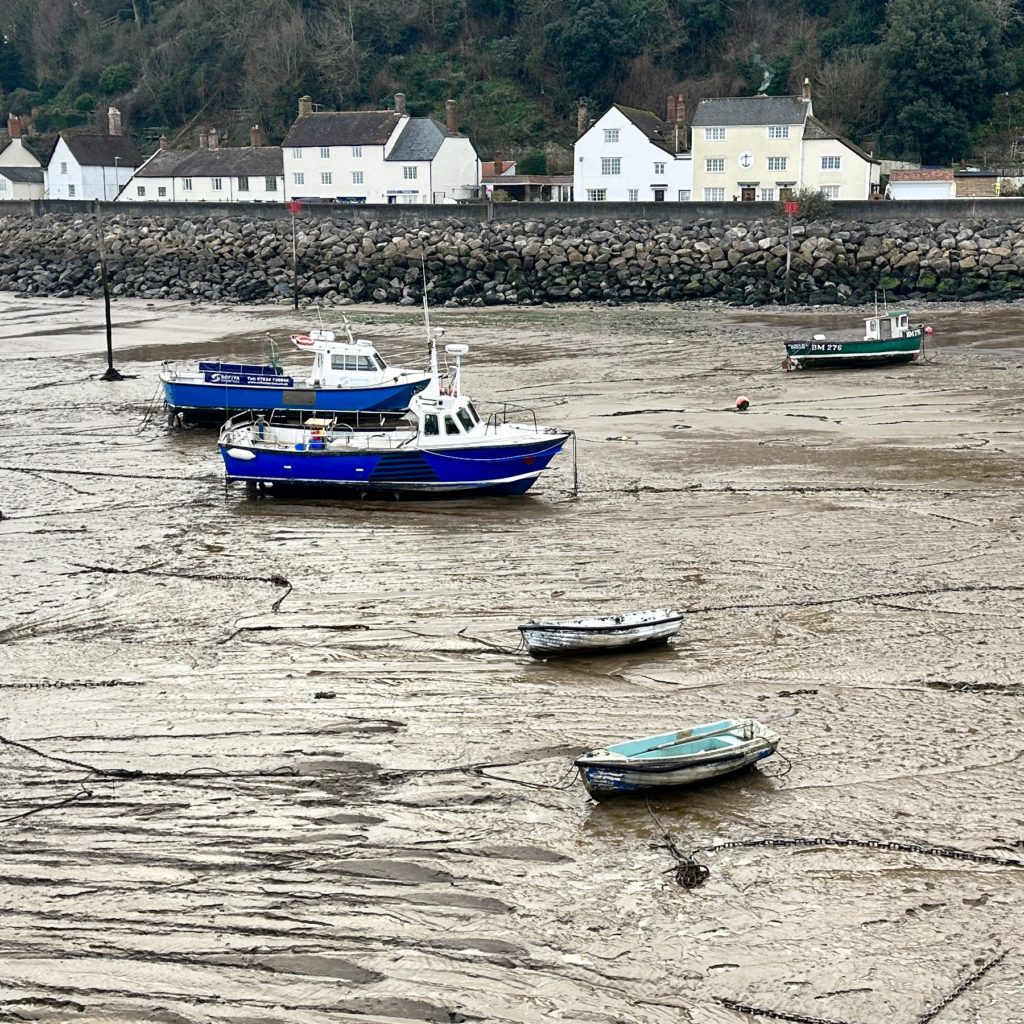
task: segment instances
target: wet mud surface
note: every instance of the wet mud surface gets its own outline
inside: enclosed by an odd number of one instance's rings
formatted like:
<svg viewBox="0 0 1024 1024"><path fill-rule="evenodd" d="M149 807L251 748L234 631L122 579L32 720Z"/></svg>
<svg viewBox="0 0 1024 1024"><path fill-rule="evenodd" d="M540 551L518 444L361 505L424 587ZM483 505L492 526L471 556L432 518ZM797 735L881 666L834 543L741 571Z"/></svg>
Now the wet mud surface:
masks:
<svg viewBox="0 0 1024 1024"><path fill-rule="evenodd" d="M928 362L901 367L784 374L783 339L859 324L858 315L695 306L432 312L447 341L469 343L465 385L474 398L531 405L541 422L577 431L580 495L573 497L570 453L525 498L411 503L260 499L225 489L211 431L166 429L156 379L162 358L261 358L265 339L308 327L308 312L115 303L115 363L131 379L106 384L102 304L0 296L0 550L0 771L4 857L0 891L0 1020L194 1022L458 1021L716 1024L749 1019L719 1000L862 1024L916 1022L994 955L1007 956L935 1016L947 1024L1024 1022L1024 868L862 847L739 847L702 854L711 877L693 891L676 885L666 834L684 851L764 837L847 837L956 848L1024 860L1022 618L1024 307L944 307L923 317L937 328ZM786 761L673 796L595 805L571 777L572 755L605 743L732 715L778 716ZM670 646L609 657L537 663L518 651L517 624L537 616L598 614L662 604L692 611ZM395 362L425 361L419 313L349 308L354 326Z"/></svg>

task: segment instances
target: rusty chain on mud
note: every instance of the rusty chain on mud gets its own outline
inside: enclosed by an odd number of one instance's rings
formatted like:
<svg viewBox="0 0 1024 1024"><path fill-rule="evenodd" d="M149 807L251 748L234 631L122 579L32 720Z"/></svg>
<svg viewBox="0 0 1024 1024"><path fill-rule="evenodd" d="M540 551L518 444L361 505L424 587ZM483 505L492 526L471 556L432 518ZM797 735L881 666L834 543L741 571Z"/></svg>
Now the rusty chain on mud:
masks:
<svg viewBox="0 0 1024 1024"><path fill-rule="evenodd" d="M730 998L715 996L714 1000L722 1006L748 1015L792 1022L796 1024L851 1024L847 1021L767 1008L744 1003ZM930 1024L943 1010L975 984L1006 957L1010 950L1004 950L992 958L958 985L932 1008L916 1017L913 1024Z"/></svg>
<svg viewBox="0 0 1024 1024"><path fill-rule="evenodd" d="M694 849L689 855L682 853L669 834L662 829L664 844L676 861L675 866L664 873L674 873L677 883L684 888L691 889L702 885L710 876L710 869L696 860L698 854L707 854L729 849L764 847L847 847L895 851L1016 868L1024 868L1024 860L980 853L949 847L881 840L862 840L832 837L786 837L728 841L723 843Z"/></svg>

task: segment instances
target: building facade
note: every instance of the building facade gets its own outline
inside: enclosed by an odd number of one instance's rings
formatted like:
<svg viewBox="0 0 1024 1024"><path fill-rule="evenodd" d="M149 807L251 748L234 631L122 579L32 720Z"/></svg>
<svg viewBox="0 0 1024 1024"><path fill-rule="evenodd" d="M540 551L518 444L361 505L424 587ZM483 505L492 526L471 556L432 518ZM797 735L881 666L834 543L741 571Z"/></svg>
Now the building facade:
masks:
<svg viewBox="0 0 1024 1024"><path fill-rule="evenodd" d="M691 150L693 154L693 199L707 202L738 201L777 201L802 188L815 188L833 200L868 199L879 192L880 162L848 140L841 138L814 117L809 85L805 79L804 95L715 98L702 100L695 111L691 133Z"/></svg>
<svg viewBox="0 0 1024 1024"><path fill-rule="evenodd" d="M219 203L248 202L282 203L284 199L282 151L280 147L264 146L261 129L255 125L250 131L250 147L221 147L217 129L200 131L198 150L168 150L162 138L160 147L138 170L119 195L119 202L215 202Z"/></svg>
<svg viewBox="0 0 1024 1024"><path fill-rule="evenodd" d="M581 106L578 121L579 136L574 146L572 186L575 201L599 202L603 201L636 202L687 201L691 199L693 184L693 164L687 148L683 97L669 97L667 118L663 120L653 113L615 104L592 125L587 122L586 108Z"/></svg>
<svg viewBox="0 0 1024 1024"><path fill-rule="evenodd" d="M23 138L24 125L21 118L10 113L8 120L8 133L11 141L0 151L0 201L41 199L45 190L45 175L42 161L29 147Z"/></svg>
<svg viewBox="0 0 1024 1024"><path fill-rule="evenodd" d="M80 200L114 200L144 160L133 141L123 136L81 135L66 136L62 133L57 142L46 168L46 198Z"/></svg>
<svg viewBox="0 0 1024 1024"><path fill-rule="evenodd" d="M455 101L447 100L445 125L430 118L412 117L406 112L404 95L397 93L395 110L334 112L314 111L309 96L299 100L299 115L282 144L286 198L314 202L401 204L451 203L477 196L481 185L481 162L470 140L458 132Z"/></svg>

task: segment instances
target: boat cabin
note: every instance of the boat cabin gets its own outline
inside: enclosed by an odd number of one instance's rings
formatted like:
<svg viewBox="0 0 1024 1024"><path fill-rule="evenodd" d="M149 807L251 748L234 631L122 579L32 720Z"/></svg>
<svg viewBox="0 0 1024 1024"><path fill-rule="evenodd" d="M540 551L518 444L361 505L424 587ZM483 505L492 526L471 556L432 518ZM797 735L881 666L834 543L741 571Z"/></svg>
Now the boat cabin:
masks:
<svg viewBox="0 0 1024 1024"><path fill-rule="evenodd" d="M417 422L417 432L421 439L436 443L445 439L457 440L480 432L486 429L472 402L468 397L443 395L437 398L425 398L418 396L412 401L411 410L415 415Z"/></svg>
<svg viewBox="0 0 1024 1024"><path fill-rule="evenodd" d="M312 387L332 387L375 384L381 382L388 369L388 365L369 341L350 336L344 341L338 341L333 331L322 329L314 329L307 335L292 335L292 341L300 350L313 352L314 358L307 384Z"/></svg>
<svg viewBox="0 0 1024 1024"><path fill-rule="evenodd" d="M881 340L905 337L910 331L908 312L893 312L871 317L865 319L865 340Z"/></svg>

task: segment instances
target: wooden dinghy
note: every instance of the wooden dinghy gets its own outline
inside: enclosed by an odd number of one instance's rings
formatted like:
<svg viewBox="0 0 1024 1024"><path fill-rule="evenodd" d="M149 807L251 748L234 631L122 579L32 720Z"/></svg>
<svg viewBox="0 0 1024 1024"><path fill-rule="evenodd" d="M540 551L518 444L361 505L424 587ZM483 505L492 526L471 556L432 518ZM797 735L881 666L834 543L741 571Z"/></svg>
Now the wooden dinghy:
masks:
<svg viewBox="0 0 1024 1024"><path fill-rule="evenodd" d="M684 615L666 608L655 608L617 615L598 616L559 621L533 621L518 626L530 655L539 658L580 653L610 652L665 642L679 631Z"/></svg>
<svg viewBox="0 0 1024 1024"><path fill-rule="evenodd" d="M576 758L574 763L589 794L597 799L694 784L736 772L774 753L781 737L761 721L753 719L729 719L694 726L683 730L630 740L587 752Z"/></svg>

